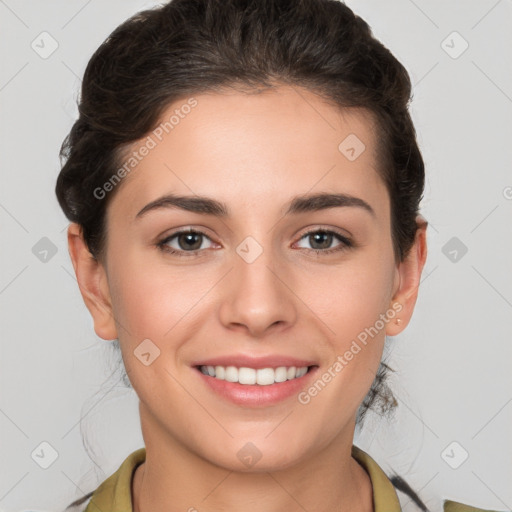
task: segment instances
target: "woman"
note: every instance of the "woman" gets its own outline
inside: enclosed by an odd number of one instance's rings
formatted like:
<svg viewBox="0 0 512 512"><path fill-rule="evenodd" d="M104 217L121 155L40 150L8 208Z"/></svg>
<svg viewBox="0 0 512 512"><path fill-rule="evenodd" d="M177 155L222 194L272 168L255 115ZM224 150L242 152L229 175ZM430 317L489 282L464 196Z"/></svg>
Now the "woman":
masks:
<svg viewBox="0 0 512 512"><path fill-rule="evenodd" d="M379 402L389 409L395 403L384 383L386 365L381 361L386 337L400 334L412 317L426 255L426 221L418 213L424 185L424 166L408 110L411 88L408 72L371 33L368 25L341 2L325 0L278 1L174 0L161 7L139 13L117 28L92 56L84 75L79 117L62 147L64 163L56 187L58 201L71 222L68 232L69 250L82 296L92 316L96 333L105 340L118 339L127 375L140 400L140 416L145 447L131 454L101 486L73 504L91 511L223 510L400 511L397 492L406 493L423 511L428 509L401 476L388 477L370 456L353 444L354 431L368 409ZM444 511L479 510L447 499Z"/></svg>

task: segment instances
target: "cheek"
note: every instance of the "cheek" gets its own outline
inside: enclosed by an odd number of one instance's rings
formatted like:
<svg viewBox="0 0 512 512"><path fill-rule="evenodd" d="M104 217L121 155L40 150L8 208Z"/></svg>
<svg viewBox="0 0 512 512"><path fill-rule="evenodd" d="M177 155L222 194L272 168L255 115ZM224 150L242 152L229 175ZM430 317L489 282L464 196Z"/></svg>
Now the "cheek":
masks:
<svg viewBox="0 0 512 512"><path fill-rule="evenodd" d="M394 276L394 263L391 257L384 257L373 251L367 251L335 267L327 268L320 272L312 273L304 283L304 291L302 295L308 298L307 303L310 307L328 327L329 337L341 351L348 341L355 338L366 329L374 326L376 322L391 306L392 289ZM382 329L381 321L376 327Z"/></svg>
<svg viewBox="0 0 512 512"><path fill-rule="evenodd" d="M186 319L188 324L194 316L194 307L211 287L211 275L208 275L198 267L181 267L154 261L135 251L123 256L122 263L116 265L109 280L112 296L112 301L116 319L122 326L118 334L132 344L147 338L154 339L157 344L164 339L166 343L172 342L172 330Z"/></svg>
<svg viewBox="0 0 512 512"><path fill-rule="evenodd" d="M335 383L325 395L325 400L342 401L353 406L358 405L366 394L376 374L382 356L387 322L392 322L395 315L391 300L393 291L394 263L391 252L369 251L339 267L337 272L331 271L320 279L316 276L316 286L310 285L307 293L311 300L311 307L327 327L325 331L330 359L323 362L330 371L324 378ZM323 288L318 287L323 282ZM347 389L353 390L347 394Z"/></svg>
<svg viewBox="0 0 512 512"><path fill-rule="evenodd" d="M194 305L202 295L206 293L208 286L182 271L178 271L170 265L156 264L136 251L131 252L128 248L109 274L109 280L113 307L124 365L129 378L141 401L147 404L166 404L170 397L180 396L180 387L174 378L180 346L185 343L187 336L183 329L189 329L194 317ZM176 400L174 410L179 406L180 400Z"/></svg>

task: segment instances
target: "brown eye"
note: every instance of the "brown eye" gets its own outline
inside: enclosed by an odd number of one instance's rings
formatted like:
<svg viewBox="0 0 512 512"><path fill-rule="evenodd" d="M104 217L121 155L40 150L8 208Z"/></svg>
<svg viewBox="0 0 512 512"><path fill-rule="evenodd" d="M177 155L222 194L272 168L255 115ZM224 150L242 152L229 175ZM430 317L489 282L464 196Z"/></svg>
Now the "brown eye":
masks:
<svg viewBox="0 0 512 512"><path fill-rule="evenodd" d="M202 243L202 234L198 233L182 233L177 236L177 241L180 249L187 250L197 250L201 247Z"/></svg>
<svg viewBox="0 0 512 512"><path fill-rule="evenodd" d="M157 247L163 251L169 252L169 253L181 256L196 256L199 251L204 248L203 243L205 239L210 240L208 236L200 231L192 230L184 230L172 234L161 241L157 243Z"/></svg>
<svg viewBox="0 0 512 512"><path fill-rule="evenodd" d="M342 235L334 231L328 230L320 230L316 230L307 232L301 238L301 240L306 239L310 246L310 250L314 250L317 254L326 253L330 253L353 247L351 241ZM333 241L338 241L338 243L332 248ZM300 247L303 248L308 249L308 247Z"/></svg>
<svg viewBox="0 0 512 512"><path fill-rule="evenodd" d="M334 236L330 233L322 231L319 231L309 235L309 240L312 245L312 249L326 249L330 248Z"/></svg>

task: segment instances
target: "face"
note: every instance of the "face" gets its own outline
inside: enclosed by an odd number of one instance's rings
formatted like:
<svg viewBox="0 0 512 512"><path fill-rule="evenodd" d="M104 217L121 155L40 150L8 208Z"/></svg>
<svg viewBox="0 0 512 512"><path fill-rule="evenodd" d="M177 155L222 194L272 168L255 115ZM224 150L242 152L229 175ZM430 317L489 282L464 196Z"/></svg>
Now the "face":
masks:
<svg viewBox="0 0 512 512"><path fill-rule="evenodd" d="M376 141L370 117L361 111L336 109L310 91L282 86L275 91L249 95L241 92L202 94L173 104L162 118L162 123L176 114L166 130L161 127L129 148L138 155L136 166L125 175L108 208L106 257L97 274L106 305L94 311L96 332L106 339L119 338L126 370L139 399L144 440L170 443L222 467L239 470L249 469L246 455L262 457L252 470L280 469L312 457L333 442L352 442L356 412L375 376L381 357L385 338L406 300L399 297L400 267L395 264L391 236L389 195L377 169Z"/></svg>

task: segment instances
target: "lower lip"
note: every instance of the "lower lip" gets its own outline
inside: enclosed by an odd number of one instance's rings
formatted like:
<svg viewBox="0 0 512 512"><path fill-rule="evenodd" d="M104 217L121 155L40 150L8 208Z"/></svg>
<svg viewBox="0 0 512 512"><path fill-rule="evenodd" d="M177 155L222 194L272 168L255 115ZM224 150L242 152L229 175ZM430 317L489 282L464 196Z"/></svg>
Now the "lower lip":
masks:
<svg viewBox="0 0 512 512"><path fill-rule="evenodd" d="M207 386L221 396L238 405L254 407L264 407L276 404L293 396L297 396L299 392L303 389L315 373L319 367L315 366L310 368L308 372L301 377L269 385L245 385L238 383L230 382L203 374L200 369L196 367L195 369Z"/></svg>

